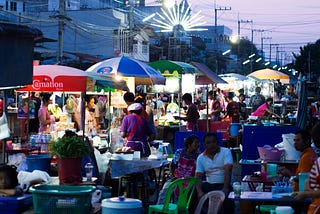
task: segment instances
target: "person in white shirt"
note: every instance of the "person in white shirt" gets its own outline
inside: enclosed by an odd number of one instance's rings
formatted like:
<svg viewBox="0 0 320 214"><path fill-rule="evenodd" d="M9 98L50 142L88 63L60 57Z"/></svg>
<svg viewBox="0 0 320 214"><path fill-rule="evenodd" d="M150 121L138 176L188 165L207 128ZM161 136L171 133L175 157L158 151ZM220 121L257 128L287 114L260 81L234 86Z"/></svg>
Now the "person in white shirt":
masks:
<svg viewBox="0 0 320 214"><path fill-rule="evenodd" d="M203 139L205 150L203 153L201 153L197 159L196 168L196 178L198 178L198 183L196 187L199 200L205 193L214 190L220 190L225 193L226 199L223 205L224 213L234 213L234 203L230 200L228 200L228 195L232 189L231 188L231 177L232 173L233 161L232 155L230 149L224 147L220 147L218 141L218 136L214 133L208 133L204 135ZM206 177L206 181L202 181L204 173Z"/></svg>

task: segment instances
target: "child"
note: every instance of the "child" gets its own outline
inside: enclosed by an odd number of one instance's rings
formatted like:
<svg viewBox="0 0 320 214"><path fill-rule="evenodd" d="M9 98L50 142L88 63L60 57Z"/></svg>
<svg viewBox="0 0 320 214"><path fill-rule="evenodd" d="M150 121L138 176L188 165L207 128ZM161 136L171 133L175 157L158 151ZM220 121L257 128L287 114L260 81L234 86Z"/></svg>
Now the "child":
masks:
<svg viewBox="0 0 320 214"><path fill-rule="evenodd" d="M4 165L2 166L0 166L0 196L18 196L23 194L23 191L18 184L17 174L16 169L14 166Z"/></svg>

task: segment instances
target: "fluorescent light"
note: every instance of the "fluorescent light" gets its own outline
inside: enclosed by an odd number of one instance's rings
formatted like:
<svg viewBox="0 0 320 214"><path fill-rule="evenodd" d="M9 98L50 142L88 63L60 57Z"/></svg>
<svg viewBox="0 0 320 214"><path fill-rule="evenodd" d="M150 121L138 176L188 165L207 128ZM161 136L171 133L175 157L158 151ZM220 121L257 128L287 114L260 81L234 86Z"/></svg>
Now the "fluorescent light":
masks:
<svg viewBox="0 0 320 214"><path fill-rule="evenodd" d="M225 55L231 52L231 49L228 50L223 52L222 55Z"/></svg>
<svg viewBox="0 0 320 214"><path fill-rule="evenodd" d="M271 68L275 69L277 66L278 65L275 65Z"/></svg>
<svg viewBox="0 0 320 214"><path fill-rule="evenodd" d="M248 58L250 59L251 58L255 56L255 54L251 54Z"/></svg>
<svg viewBox="0 0 320 214"><path fill-rule="evenodd" d="M247 60L242 63L244 65L250 62L250 60Z"/></svg>
<svg viewBox="0 0 320 214"><path fill-rule="evenodd" d="M270 64L270 60L269 62L267 62L263 65L267 65L266 66Z"/></svg>
<svg viewBox="0 0 320 214"><path fill-rule="evenodd" d="M254 62L258 62L262 60L262 58L260 57Z"/></svg>

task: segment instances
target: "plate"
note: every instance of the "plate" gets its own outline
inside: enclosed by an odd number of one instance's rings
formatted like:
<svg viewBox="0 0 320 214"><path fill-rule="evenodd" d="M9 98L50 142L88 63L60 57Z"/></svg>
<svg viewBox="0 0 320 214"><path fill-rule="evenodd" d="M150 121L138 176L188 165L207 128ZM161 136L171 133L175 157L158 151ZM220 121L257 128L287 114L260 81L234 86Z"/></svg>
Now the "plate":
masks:
<svg viewBox="0 0 320 214"><path fill-rule="evenodd" d="M292 197L292 193L276 193L271 195L273 196L271 197L276 198L287 198Z"/></svg>

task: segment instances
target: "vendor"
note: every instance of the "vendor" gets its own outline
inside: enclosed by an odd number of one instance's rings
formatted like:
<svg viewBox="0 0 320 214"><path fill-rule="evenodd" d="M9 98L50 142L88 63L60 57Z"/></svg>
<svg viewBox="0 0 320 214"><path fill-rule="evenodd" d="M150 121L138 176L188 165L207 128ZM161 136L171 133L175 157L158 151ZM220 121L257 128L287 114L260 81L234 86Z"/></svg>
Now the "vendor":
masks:
<svg viewBox="0 0 320 214"><path fill-rule="evenodd" d="M48 105L53 102L52 101L50 97L51 97L51 94L47 93L41 93L40 96L42 100L42 104L38 112L39 124L39 133L44 132L48 129L48 125L52 124L51 123L50 115L48 109Z"/></svg>
<svg viewBox="0 0 320 214"><path fill-rule="evenodd" d="M126 141L125 146L130 147L134 150L136 151L140 151L141 153L141 157L147 157L151 154L150 148L148 142L149 141L153 140L154 136L151 127L146 119L141 116L142 109L142 105L139 103L134 103L127 107L130 114L126 115L123 119L121 127L120 132L121 137L126 138Z"/></svg>
<svg viewBox="0 0 320 214"><path fill-rule="evenodd" d="M266 99L265 103L259 106L251 115L254 116L259 116L257 117L261 118L265 116L274 115L274 116L279 117L279 115L277 115L277 114L270 110L270 106L271 106L273 102L273 98L270 97Z"/></svg>
<svg viewBox="0 0 320 214"><path fill-rule="evenodd" d="M182 99L188 107L188 109L185 117L174 116L175 119L178 119L187 121L186 127L187 131L198 131L198 119L200 118L198 110L196 105L192 103L192 95L188 93L185 93L182 97Z"/></svg>

